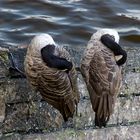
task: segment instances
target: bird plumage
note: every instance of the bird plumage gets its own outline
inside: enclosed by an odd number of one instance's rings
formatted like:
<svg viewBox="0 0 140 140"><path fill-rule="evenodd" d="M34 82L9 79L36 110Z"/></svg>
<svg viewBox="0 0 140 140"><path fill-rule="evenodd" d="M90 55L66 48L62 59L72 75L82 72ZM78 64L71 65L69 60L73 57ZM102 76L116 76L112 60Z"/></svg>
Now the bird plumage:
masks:
<svg viewBox="0 0 140 140"><path fill-rule="evenodd" d="M77 83L76 76L77 76L74 64L70 55L64 48L57 45L55 43L51 36L47 34L42 34L35 37L34 37L28 47L27 53L25 59L25 63L24 61L26 75L29 82L35 90L39 91L42 96L47 102L60 111L60 112L63 116L64 120L67 121L69 117L73 117L73 115L75 111L79 100L79 96L77 87Z"/></svg>
<svg viewBox="0 0 140 140"><path fill-rule="evenodd" d="M93 109L95 113L95 125L100 127L105 126L109 119L111 114L113 113L114 103L115 105L115 100L119 91L121 84L122 78L121 69L122 71L121 65L118 65L116 60L115 57L115 51L119 49L115 48L115 49L112 47L121 47L119 46L113 46L115 43L115 45L119 43L119 37L118 33L114 30L110 29L102 29L93 34L90 40L84 53L84 55L81 61L81 71L84 78L86 82L89 93L92 106ZM109 34L110 38L107 37L108 43L107 45L105 42L107 34L108 36ZM106 35L105 38L101 39L103 35ZM110 39L112 43L110 46ZM117 55L122 55L118 53Z"/></svg>

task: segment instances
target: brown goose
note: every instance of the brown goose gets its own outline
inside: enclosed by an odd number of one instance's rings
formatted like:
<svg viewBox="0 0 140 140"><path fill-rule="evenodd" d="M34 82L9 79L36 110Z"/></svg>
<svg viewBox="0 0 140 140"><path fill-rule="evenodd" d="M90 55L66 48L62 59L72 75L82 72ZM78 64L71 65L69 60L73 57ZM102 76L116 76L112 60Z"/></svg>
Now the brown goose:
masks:
<svg viewBox="0 0 140 140"><path fill-rule="evenodd" d="M111 114L113 113L113 110L116 98L120 88L122 79L122 75L121 73L122 69L121 65L123 65L126 61L127 56L126 52L122 49L118 43L119 43L119 37L118 32L112 29L101 29L99 30L93 34L90 40L84 53L84 56L81 61L81 71L84 78L86 82L88 90L90 95L90 99L92 104L92 107L95 113L95 125L100 127L105 126L109 119Z"/></svg>
<svg viewBox="0 0 140 140"><path fill-rule="evenodd" d="M69 117L73 117L77 104L79 100L79 96L77 88L76 77L76 72L74 64L68 52L63 48L55 44L54 40L53 39L50 35L46 34L41 34L36 36L32 39L30 44L29 44L24 64L25 68L26 75L28 80L34 89L40 92L42 96L47 102L60 111L60 112L63 116L64 120L67 121Z"/></svg>

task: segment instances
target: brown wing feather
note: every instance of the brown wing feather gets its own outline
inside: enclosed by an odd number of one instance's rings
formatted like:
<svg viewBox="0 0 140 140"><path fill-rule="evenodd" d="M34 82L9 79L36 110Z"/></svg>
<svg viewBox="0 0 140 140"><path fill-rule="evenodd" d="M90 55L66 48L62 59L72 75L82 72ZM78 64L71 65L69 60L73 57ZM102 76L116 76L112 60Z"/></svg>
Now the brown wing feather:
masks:
<svg viewBox="0 0 140 140"><path fill-rule="evenodd" d="M89 72L89 79L88 88L90 95L92 106L96 114L95 115L95 125L100 126L105 126L107 121L109 120L109 118L113 111L114 105L114 100L116 97L120 87L121 79L121 68L119 68L116 64L114 57L114 55L110 52L106 50L106 48L100 51L96 52L93 57L90 63Z"/></svg>
<svg viewBox="0 0 140 140"><path fill-rule="evenodd" d="M26 70L27 77L33 87L40 92L43 98L50 104L54 107L58 109L63 116L64 120L67 121L69 117L73 117L74 112L76 108L77 104L79 100L79 96L77 88L76 73L74 66L71 71L68 73L55 69L47 67L45 63L39 58L28 55L27 54L25 61L25 72ZM57 51L59 51L59 56L65 58L70 61L72 61L70 56L68 52L65 49L61 48Z"/></svg>
<svg viewBox="0 0 140 140"><path fill-rule="evenodd" d="M77 73L75 68L75 64L73 63L73 68L72 69L67 75L71 84L72 92L72 93L75 98L75 103L77 104L79 101L80 97L78 93L77 77ZM59 52L59 56L67 59L68 61L73 62L72 57L71 57L69 53L65 48L61 47L60 47L58 48L57 48L60 53Z"/></svg>

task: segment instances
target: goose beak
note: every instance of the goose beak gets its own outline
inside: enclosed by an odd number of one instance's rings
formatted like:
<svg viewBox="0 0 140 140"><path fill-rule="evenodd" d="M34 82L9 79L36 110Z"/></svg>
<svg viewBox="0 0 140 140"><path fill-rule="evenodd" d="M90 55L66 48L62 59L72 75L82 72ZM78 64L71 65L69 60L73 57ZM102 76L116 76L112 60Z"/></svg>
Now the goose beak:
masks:
<svg viewBox="0 0 140 140"><path fill-rule="evenodd" d="M122 59L123 55L116 55L115 58L116 61L120 61L118 60Z"/></svg>
<svg viewBox="0 0 140 140"><path fill-rule="evenodd" d="M120 45L113 40L110 36L107 35L109 34L106 34L101 37L101 42L108 48L113 51L113 52L115 56L116 62L119 66L124 64L125 63L127 59L127 55L126 51L122 49Z"/></svg>

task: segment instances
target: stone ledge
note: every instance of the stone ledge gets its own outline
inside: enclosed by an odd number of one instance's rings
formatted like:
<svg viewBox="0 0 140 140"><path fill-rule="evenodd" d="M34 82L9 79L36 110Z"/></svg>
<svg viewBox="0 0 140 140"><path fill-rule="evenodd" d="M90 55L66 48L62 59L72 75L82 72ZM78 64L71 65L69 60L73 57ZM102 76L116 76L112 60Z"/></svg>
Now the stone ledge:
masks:
<svg viewBox="0 0 140 140"><path fill-rule="evenodd" d="M68 129L55 132L51 133L43 134L26 134L28 135L12 134L6 135L2 137L1 136L1 140L139 140L140 136L140 125L134 124L136 125L130 126L122 126L112 127L100 129L93 129L91 128L87 130L80 130Z"/></svg>

